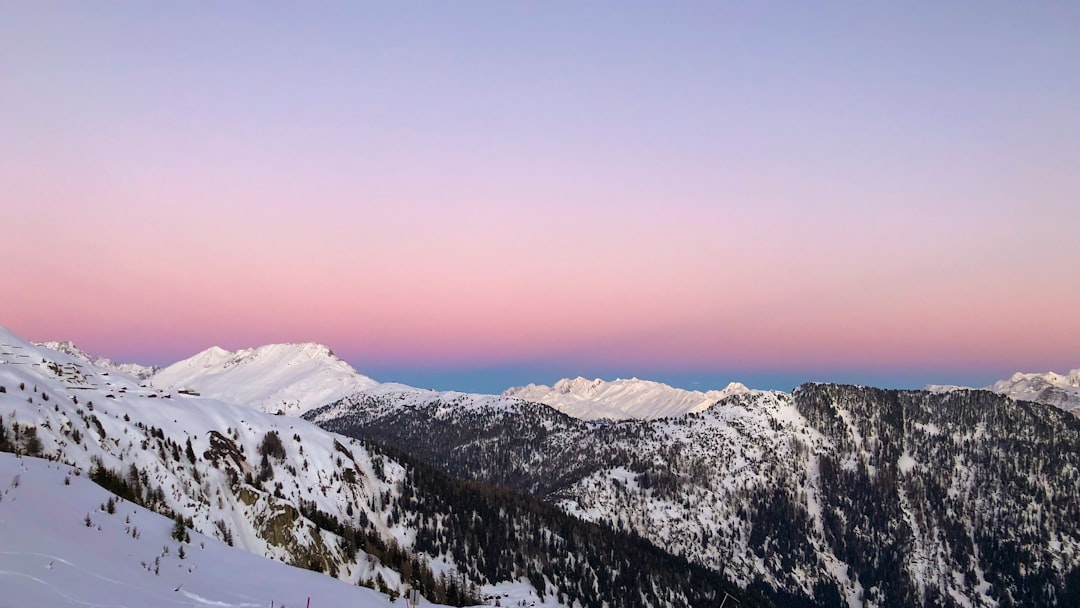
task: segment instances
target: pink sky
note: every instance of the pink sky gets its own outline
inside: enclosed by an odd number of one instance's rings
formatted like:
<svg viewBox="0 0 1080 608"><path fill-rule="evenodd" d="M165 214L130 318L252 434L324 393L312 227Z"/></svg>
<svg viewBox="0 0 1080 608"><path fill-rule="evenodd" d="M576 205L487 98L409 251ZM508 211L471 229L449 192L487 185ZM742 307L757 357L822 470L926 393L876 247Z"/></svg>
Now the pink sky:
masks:
<svg viewBox="0 0 1080 608"><path fill-rule="evenodd" d="M1080 55L1080 44L1055 14L1001 15L977 25L959 15L939 16L954 29L926 26L917 15L848 14L846 23L775 21L765 13L652 15L638 8L598 31L577 22L571 6L525 9L536 15L490 14L492 30L468 20L417 21L388 9L300 19L276 8L261 16L122 8L97 12L77 4L67 8L29 7L0 28L11 49L0 62L0 203L3 208L0 323L33 340L68 339L104 355L170 361L215 344L232 349L277 341L321 341L347 359L395 366L478 367L533 361L560 361L610 369L849 369L1063 370L1080 366L1080 84L1069 59ZM886 17L898 28L894 37L859 34Z"/></svg>

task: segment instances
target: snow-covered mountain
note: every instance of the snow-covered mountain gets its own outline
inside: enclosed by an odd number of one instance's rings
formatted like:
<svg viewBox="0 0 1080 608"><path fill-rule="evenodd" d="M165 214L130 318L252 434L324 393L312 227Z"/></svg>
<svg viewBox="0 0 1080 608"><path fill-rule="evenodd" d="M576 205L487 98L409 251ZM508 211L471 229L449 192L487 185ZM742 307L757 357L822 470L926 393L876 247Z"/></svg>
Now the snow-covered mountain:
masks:
<svg viewBox="0 0 1080 608"><path fill-rule="evenodd" d="M78 347L71 341L54 341L50 342L35 343L35 345L51 349L74 357L92 364L97 367L104 370L121 373L140 381L146 380L161 369L156 366L145 366L134 363L117 363L108 358L91 355Z"/></svg>
<svg viewBox="0 0 1080 608"><path fill-rule="evenodd" d="M1012 400L986 391L935 393L810 384L789 393L754 391L733 395L698 413L653 420L583 421L525 401L434 397L430 403L393 395L359 394L304 415L324 428L408 451L454 475L528 491L581 518L638 534L668 551L721 572L782 605L872 607L899 606L1065 606L1080 603L1080 420L1049 406Z"/></svg>
<svg viewBox="0 0 1080 608"><path fill-rule="evenodd" d="M29 605L64 605L84 589L88 598L102 598L87 580L97 574L134 586L132 597L152 598L171 585L178 605L264 606L266 597L255 588L241 601L221 579L250 580L226 568L247 567L245 560L188 562L198 551L215 551L193 532L185 560L174 560L180 543L159 547L160 521L132 508L135 503L248 553L318 571L351 584L370 585L392 595L414 587L428 599L461 606L499 601L502 605L630 608L639 605L713 605L730 592L745 606L764 606L715 571L687 564L637 538L571 517L534 498L455 480L424 465L324 430L302 419L279 416L209 398L148 386L59 351L33 345L0 327L0 452L43 457L70 467L63 476L89 478L118 497L113 515L99 493L90 504L101 501L97 511L38 468L26 468L17 486L54 488L51 500L61 503L71 498L79 511L76 528L88 514L98 542L111 546L116 531L156 543L150 554L121 538L117 542L132 560L112 565L112 554L103 555L100 571L86 565L94 547L80 547L85 536L72 537L76 546L50 553L53 540L21 536L18 545L7 538L26 512L9 520L5 495L0 506L0 589L8 590L7 577L19 578L19 594L28 593ZM432 393L457 412L527 405L569 419L548 407L501 397ZM407 409L421 402L423 391L386 384L375 388ZM192 567L162 586L135 580L138 567L154 571ZM84 571L67 579L33 574L34 567L67 569L67 561ZM59 532L72 526L70 514L42 509L39 514L66 518ZM23 575L36 577L44 591L27 589ZM50 589L65 594L60 602L42 598ZM26 555L31 552L53 555L48 562ZM123 605L163 605L150 599ZM356 605L352 601L326 601L325 605ZM268 595L281 587L262 585ZM185 588L206 601L182 594ZM0 476L0 493L9 482Z"/></svg>
<svg viewBox="0 0 1080 608"><path fill-rule="evenodd" d="M1059 374L1054 372L1038 373L1016 373L1008 379L1000 380L983 389L1007 396L1015 400L1036 402L1052 405L1080 416L1080 369L1074 369L1066 374ZM925 390L938 393L962 390L981 390L968 387L950 385L928 385Z"/></svg>
<svg viewBox="0 0 1080 608"><path fill-rule="evenodd" d="M347 363L335 356L327 346L313 343L297 344L274 344L231 352L218 347L212 347L187 359L169 366L153 375L150 380L152 386L163 389L191 392L267 412L297 416L313 408L374 387L379 383L359 373Z"/></svg>
<svg viewBox="0 0 1080 608"><path fill-rule="evenodd" d="M369 581L380 575L387 584L401 583L399 574L349 547L336 532L316 525L311 519L320 512L337 520L356 522L361 513L367 532L379 539L396 539L404 533L386 520L395 484L405 475L402 467L388 463L378 465L383 474L375 475L373 456L356 443L336 437L299 419L283 418L213 399L143 386L130 377L98 368L81 358L34 345L0 327L0 446L64 462L145 506L186 519L193 528L255 554L325 572L350 583Z"/></svg>
<svg viewBox="0 0 1080 608"><path fill-rule="evenodd" d="M1080 369L1074 369L1064 375L1051 372L1041 373L1017 373L1008 379L1001 380L987 388L997 393L1005 395L1017 400L1035 401L1056 406L1067 411L1073 411L1080 407Z"/></svg>
<svg viewBox="0 0 1080 608"><path fill-rule="evenodd" d="M704 392L679 389L658 382L636 379L618 379L610 382L599 379L591 380L579 377L572 379L561 379L551 387L532 384L507 390L502 395L529 401L543 403L573 417L585 420L608 419L616 420L631 419L653 419L699 412L728 396L749 392L748 387L733 381L723 389Z"/></svg>

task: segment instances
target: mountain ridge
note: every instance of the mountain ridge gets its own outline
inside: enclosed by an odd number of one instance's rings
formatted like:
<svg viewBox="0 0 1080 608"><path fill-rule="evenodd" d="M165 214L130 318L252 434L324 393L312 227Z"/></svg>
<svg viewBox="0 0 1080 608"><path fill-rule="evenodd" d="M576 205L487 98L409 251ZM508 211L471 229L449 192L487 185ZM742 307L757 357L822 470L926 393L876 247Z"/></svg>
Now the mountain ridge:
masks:
<svg viewBox="0 0 1080 608"><path fill-rule="evenodd" d="M662 418L701 411L729 395L750 392L742 383L731 382L723 389L704 392L677 388L658 382L636 378L605 381L600 379L588 380L580 376L572 379L564 378L549 386L532 384L508 389L501 395L546 404L567 414L584 420L607 419L617 420Z"/></svg>
<svg viewBox="0 0 1080 608"><path fill-rule="evenodd" d="M33 344L61 352L85 361L105 370L123 373L139 381L144 381L162 369L157 366L146 366L135 363L117 363L108 358L92 355L83 350L70 341L51 341Z"/></svg>

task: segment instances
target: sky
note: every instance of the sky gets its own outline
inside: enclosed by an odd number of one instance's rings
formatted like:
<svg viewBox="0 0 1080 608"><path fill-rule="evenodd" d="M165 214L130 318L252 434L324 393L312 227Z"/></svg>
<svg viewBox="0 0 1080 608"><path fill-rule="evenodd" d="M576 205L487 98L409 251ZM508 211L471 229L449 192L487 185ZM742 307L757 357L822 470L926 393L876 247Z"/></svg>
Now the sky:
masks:
<svg viewBox="0 0 1080 608"><path fill-rule="evenodd" d="M932 383L985 384L1015 372L1080 368L1080 6L1075 3L917 2L896 3L414 2L378 3L0 2L0 286L0 324L31 340L68 339L88 351L122 360L168 364L214 345L234 349L275 342L321 341L368 376L440 388L489 391L566 376L641 377L708 389L736 379L755 387L788 389L806 379L908 387Z"/></svg>

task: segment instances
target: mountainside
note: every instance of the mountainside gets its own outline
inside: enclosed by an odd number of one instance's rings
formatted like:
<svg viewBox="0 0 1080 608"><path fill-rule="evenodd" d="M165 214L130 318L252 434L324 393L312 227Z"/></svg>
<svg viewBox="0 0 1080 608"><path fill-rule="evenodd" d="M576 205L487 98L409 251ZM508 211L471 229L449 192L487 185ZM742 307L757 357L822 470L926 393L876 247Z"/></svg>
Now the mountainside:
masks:
<svg viewBox="0 0 1080 608"><path fill-rule="evenodd" d="M768 604L738 589L716 571L691 565L638 538L575 519L531 497L455 480L423 465L327 432L303 420L269 414L209 398L138 385L134 380L104 371L71 356L30 344L0 328L0 452L17 452L65 463L121 498L177 520L178 524L252 553L324 573L349 583L368 585L394 595L412 586L428 600L456 605L495 602L537 606L624 607L660 605L711 606L730 593L748 607Z"/></svg>
<svg viewBox="0 0 1080 608"><path fill-rule="evenodd" d="M792 395L754 391L730 397L699 413L659 420L589 423L522 402L435 399L405 406L386 396L357 395L306 415L328 429L409 450L444 471L532 492L579 516L642 535L662 547L754 587L784 606L1071 606L1080 601L1080 422L1056 409L980 391L939 394L806 384Z"/></svg>
<svg viewBox="0 0 1080 608"><path fill-rule="evenodd" d="M564 379L557 382L551 387L532 384L507 390L502 395L545 404L571 416L584 420L607 419L617 420L628 419L653 419L702 411L716 402L731 395L749 392L744 385L733 382L723 389L704 392L679 389L657 382L635 379L618 379L609 383L599 379L592 381L579 377L575 379Z"/></svg>
<svg viewBox="0 0 1080 608"><path fill-rule="evenodd" d="M161 370L155 366L145 366L133 363L116 363L107 358L90 355L69 341L55 342L34 343L35 345L55 350L92 364L99 369L121 373L140 381L144 380Z"/></svg>
<svg viewBox="0 0 1080 608"><path fill-rule="evenodd" d="M312 343L299 344L276 344L231 352L217 347L213 347L159 371L150 378L153 387L171 390L184 390L239 405L244 405L269 413L280 413L297 416L312 408L376 386L376 381L360 374L347 363L338 358L325 346Z"/></svg>
<svg viewBox="0 0 1080 608"><path fill-rule="evenodd" d="M349 606L359 608L382 608L388 603L385 595L230 547L216 538L189 531L180 541L173 534L175 522L136 504L116 500L115 496L89 479L80 469L36 458L0 453L0 604L41 608L83 606L168 606L187 607L304 606L310 597L311 607Z"/></svg>

